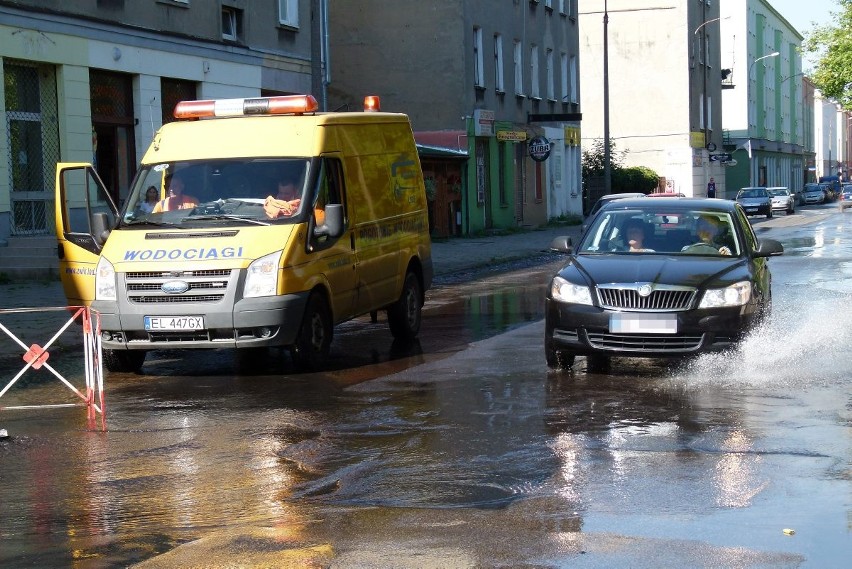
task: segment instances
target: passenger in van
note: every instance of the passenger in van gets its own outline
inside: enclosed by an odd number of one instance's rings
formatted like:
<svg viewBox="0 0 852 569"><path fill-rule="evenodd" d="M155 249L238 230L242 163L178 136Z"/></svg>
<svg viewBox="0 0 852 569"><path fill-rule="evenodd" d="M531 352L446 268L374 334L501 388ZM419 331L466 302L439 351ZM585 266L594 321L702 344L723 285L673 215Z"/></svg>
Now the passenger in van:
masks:
<svg viewBox="0 0 852 569"><path fill-rule="evenodd" d="M198 201L195 197L183 193L185 186L184 180L178 175L172 175L167 180L168 191L169 195L154 206L152 212L155 213L185 209L191 209L197 205Z"/></svg>
<svg viewBox="0 0 852 569"><path fill-rule="evenodd" d="M264 210L267 216L271 219L282 217L289 217L295 214L299 207L301 200L294 180L289 178L283 178L278 183L278 187L276 196L268 196L264 203Z"/></svg>
<svg viewBox="0 0 852 569"><path fill-rule="evenodd" d="M145 195L145 200L139 204L139 212L146 214L152 213L154 208L157 204L159 195L158 189L152 185L147 188Z"/></svg>

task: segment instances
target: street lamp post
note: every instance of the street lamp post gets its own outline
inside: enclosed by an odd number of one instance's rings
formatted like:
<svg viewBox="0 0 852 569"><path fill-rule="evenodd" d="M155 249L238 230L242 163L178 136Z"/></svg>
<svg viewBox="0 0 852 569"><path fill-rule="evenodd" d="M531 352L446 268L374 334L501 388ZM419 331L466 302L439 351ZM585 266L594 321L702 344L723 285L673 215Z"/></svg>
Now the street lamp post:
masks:
<svg viewBox="0 0 852 569"><path fill-rule="evenodd" d="M609 110L609 88L608 65L608 18L607 1L604 0L603 31L603 79L604 83L603 87L604 141L604 186L605 194L609 194L612 190L611 179L611 162L610 139Z"/></svg>
<svg viewBox="0 0 852 569"><path fill-rule="evenodd" d="M767 58L780 56L779 52L776 51L753 60L748 69L747 86L747 137L750 150L751 148L751 126L752 122L751 87L751 71L755 64L760 61ZM749 151L749 164L750 176L749 185L754 187L754 177L755 171L754 164L751 158L752 151ZM755 102L755 114L756 112L756 100Z"/></svg>

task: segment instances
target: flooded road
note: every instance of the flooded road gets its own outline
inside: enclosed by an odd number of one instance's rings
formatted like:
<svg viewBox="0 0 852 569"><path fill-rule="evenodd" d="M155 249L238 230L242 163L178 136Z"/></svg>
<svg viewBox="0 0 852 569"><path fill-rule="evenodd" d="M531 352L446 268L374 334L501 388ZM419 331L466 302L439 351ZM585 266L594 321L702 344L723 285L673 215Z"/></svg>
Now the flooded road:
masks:
<svg viewBox="0 0 852 569"><path fill-rule="evenodd" d="M109 567L264 566L287 567L846 567L852 549L850 483L850 376L845 335L851 326L852 217L805 208L799 215L754 224L760 233L783 241L787 254L773 260L773 317L732 354L702 356L682 363L616 359L607 374L587 374L583 357L569 372L549 372L543 355L543 290L552 268L527 269L436 289L431 295L419 343L394 347L384 321L357 320L338 329L329 372L295 375L286 356L266 354L249 371L228 352L154 353L139 375L107 375L107 433L88 431L80 408L3 412L0 423L12 436L0 442L0 567ZM66 400L56 381L36 380L10 392L6 404Z"/></svg>

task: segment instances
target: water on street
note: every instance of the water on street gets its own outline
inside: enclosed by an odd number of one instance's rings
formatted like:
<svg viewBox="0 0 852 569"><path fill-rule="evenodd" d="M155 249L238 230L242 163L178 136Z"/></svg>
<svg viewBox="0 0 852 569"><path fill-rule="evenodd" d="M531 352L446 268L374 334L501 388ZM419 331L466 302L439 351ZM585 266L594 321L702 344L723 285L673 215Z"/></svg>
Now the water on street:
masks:
<svg viewBox="0 0 852 569"><path fill-rule="evenodd" d="M850 400L847 332L851 327L852 240L844 237L852 218L827 209L803 209L798 215L754 222L759 234L782 240L786 255L773 259L773 316L733 352L678 361L615 359L606 373L588 373L581 357L570 371L552 372L545 366L542 342L544 287L558 262L441 287L431 293L418 343L394 346L385 323L360 319L338 328L328 372L295 375L286 356L270 352L248 366L227 352L153 353L140 374L107 375L107 433L88 430L80 408L0 412L0 424L11 436L0 442L0 566L143 567L214 566L372 567L845 567L852 552L850 486ZM8 392L3 405L68 401L56 380L38 378Z"/></svg>

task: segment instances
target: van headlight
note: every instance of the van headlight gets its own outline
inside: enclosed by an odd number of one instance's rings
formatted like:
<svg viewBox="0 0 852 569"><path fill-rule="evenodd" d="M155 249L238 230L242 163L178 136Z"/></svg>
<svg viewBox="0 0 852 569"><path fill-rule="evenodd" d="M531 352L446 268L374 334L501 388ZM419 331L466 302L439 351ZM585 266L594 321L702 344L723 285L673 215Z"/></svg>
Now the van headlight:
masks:
<svg viewBox="0 0 852 569"><path fill-rule="evenodd" d="M277 292L277 285L279 272L278 269L282 251L278 251L259 258L250 264L247 271L243 294L243 298L249 298L267 296L274 296Z"/></svg>
<svg viewBox="0 0 852 569"><path fill-rule="evenodd" d="M741 306L747 304L751 298L752 286L750 282L746 281L742 281L721 289L709 289L705 292L698 308L711 308L737 306Z"/></svg>
<svg viewBox="0 0 852 569"><path fill-rule="evenodd" d="M95 300L102 301L117 301L117 296L116 278L113 265L104 257L100 257L96 270L95 283Z"/></svg>
<svg viewBox="0 0 852 569"><path fill-rule="evenodd" d="M569 282L562 277L556 276L551 283L551 295L554 300L562 302L577 304L592 305L591 293L589 287L584 285L577 285Z"/></svg>

